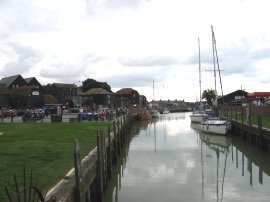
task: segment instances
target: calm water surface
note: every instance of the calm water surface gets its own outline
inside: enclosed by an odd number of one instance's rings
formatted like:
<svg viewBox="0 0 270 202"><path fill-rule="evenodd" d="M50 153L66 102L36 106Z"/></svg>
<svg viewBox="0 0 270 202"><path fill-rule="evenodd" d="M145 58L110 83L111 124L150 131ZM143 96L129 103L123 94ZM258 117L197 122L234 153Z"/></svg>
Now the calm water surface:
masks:
<svg viewBox="0 0 270 202"><path fill-rule="evenodd" d="M142 122L134 125L127 147L123 150L117 166L114 170L113 178L110 182L104 198L104 202L168 202L222 201L226 202L241 201L270 201L270 153L262 152L239 138L232 135L228 137L204 134L199 131L199 125L191 124L189 117L190 113L174 113L176 114L161 115L161 117L155 121L149 122Z"/></svg>

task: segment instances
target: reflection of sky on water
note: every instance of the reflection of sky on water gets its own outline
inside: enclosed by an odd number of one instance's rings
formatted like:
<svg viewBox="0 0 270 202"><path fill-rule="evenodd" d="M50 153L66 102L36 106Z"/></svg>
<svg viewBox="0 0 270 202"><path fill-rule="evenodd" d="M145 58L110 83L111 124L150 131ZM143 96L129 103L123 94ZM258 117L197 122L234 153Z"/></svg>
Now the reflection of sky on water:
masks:
<svg viewBox="0 0 270 202"><path fill-rule="evenodd" d="M199 131L190 124L189 114L182 113L166 115L155 121L148 124L146 128L142 129L133 137L129 147L128 161L123 172L124 176L121 180L121 187L117 196L117 202L127 202L144 201L150 202L179 201L223 201L227 202L236 201L270 201L270 195L269 191L270 183L270 178L265 172L260 172L259 167L250 161L250 157L245 156L238 148L242 143L232 141L235 145L225 149L214 144L210 145L203 141L202 137L207 137L208 141L214 143L218 141L223 143L228 141L220 141L223 137L209 136L200 136ZM255 160L259 155L265 163L270 160L269 154L264 154L244 145L243 149L248 149L255 154ZM263 183L259 182L260 173L262 173ZM220 152L216 152L217 147Z"/></svg>
<svg viewBox="0 0 270 202"><path fill-rule="evenodd" d="M190 122L189 117L185 119L184 114L175 113L171 118L166 113L165 117L161 116L160 120L157 120L149 123L148 127L142 131L140 131L139 135L134 138L130 147L130 150L138 149L145 150L152 150L156 148L156 151L169 149L170 150L176 150L183 147L190 148L194 148L198 144L194 141L194 137L197 136L194 132L190 130Z"/></svg>

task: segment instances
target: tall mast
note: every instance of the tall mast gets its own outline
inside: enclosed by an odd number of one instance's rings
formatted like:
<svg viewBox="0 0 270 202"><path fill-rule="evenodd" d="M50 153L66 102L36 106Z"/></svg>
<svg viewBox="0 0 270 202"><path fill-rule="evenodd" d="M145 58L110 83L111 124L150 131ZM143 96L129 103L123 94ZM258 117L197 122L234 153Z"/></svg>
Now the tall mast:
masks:
<svg viewBox="0 0 270 202"><path fill-rule="evenodd" d="M212 36L212 48L213 60L214 74L215 89L214 89L217 97L216 81L216 64L215 49L214 44L215 38L214 40L215 36L214 38L213 26L211 24Z"/></svg>
<svg viewBox="0 0 270 202"><path fill-rule="evenodd" d="M213 44L215 55L215 57L217 64L219 75L221 90L223 100L224 99L223 96L223 90L221 76L219 65L219 61L217 51L216 45L216 41L213 29L213 27L211 24L212 34L212 38ZM224 103L224 100L223 101Z"/></svg>
<svg viewBox="0 0 270 202"><path fill-rule="evenodd" d="M199 55L198 53L199 57L199 80L200 94L200 107L202 107L201 98L201 66L200 51L200 40L198 37L198 43Z"/></svg>
<svg viewBox="0 0 270 202"><path fill-rule="evenodd" d="M153 82L153 102L155 98L154 90L155 86L154 88L154 79Z"/></svg>

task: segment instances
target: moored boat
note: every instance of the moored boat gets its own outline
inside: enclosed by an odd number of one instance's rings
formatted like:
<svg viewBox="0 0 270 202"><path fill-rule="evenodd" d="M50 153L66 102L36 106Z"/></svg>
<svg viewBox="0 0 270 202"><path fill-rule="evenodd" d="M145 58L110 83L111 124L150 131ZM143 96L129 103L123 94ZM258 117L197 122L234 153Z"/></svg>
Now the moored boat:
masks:
<svg viewBox="0 0 270 202"><path fill-rule="evenodd" d="M139 120L150 120L151 119L151 115L148 110L140 110L142 111L138 112L138 116Z"/></svg>
<svg viewBox="0 0 270 202"><path fill-rule="evenodd" d="M151 118L159 118L160 117L160 113L156 110L153 110L150 112Z"/></svg>
<svg viewBox="0 0 270 202"><path fill-rule="evenodd" d="M201 123L201 130L204 132L222 135L226 135L231 128L231 124L229 120L225 118L219 117L217 112L217 117L213 117L215 118L209 116L208 120L205 121ZM224 97L223 95L223 91L220 72L218 56L217 52L215 36L214 33L213 28L211 25L212 34L212 38L213 56L214 71L215 85L215 93L217 92L216 89L216 69L215 64L217 64L220 80L221 91L222 93L222 98ZM217 109L217 101L215 101L215 106ZM214 116L215 116L215 114L211 114ZM224 99L223 102L224 104Z"/></svg>
<svg viewBox="0 0 270 202"><path fill-rule="evenodd" d="M165 108L162 112L164 114L169 114L171 112L169 110Z"/></svg>
<svg viewBox="0 0 270 202"><path fill-rule="evenodd" d="M190 116L190 118L191 122L200 123L201 123L206 120L208 116L205 112L205 111L201 109L196 109L198 110L194 110Z"/></svg>
<svg viewBox="0 0 270 202"><path fill-rule="evenodd" d="M200 41L198 37L199 58L199 78L200 94L200 99L199 106L194 110L190 116L191 123L192 122L200 123L204 121L208 116L202 106L201 89L201 71L200 54Z"/></svg>
<svg viewBox="0 0 270 202"><path fill-rule="evenodd" d="M208 133L218 134L221 135L227 135L231 128L231 124L230 121L221 119L209 119L201 123L201 131Z"/></svg>

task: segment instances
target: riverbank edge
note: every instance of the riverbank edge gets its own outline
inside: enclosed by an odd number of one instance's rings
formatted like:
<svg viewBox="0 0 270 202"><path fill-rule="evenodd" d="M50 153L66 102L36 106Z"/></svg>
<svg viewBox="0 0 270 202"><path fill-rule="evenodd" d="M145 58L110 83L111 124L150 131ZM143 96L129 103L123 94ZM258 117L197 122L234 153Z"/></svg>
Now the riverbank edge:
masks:
<svg viewBox="0 0 270 202"><path fill-rule="evenodd" d="M105 190L104 188L109 176L103 172L104 176L98 176L104 169L108 174L110 171L110 165L117 163L117 157L120 153L121 147L122 149L126 139L126 137L129 133L130 128L136 117L132 115L120 117L113 122L113 131L108 130L108 137L105 142L106 152L104 160L103 158L102 169L100 166L100 154L98 146L93 149L89 153L81 162L81 173L80 186L81 190L78 191L76 185L76 177L75 166L65 175L63 179L59 181L56 185L49 190L45 197L45 201L51 201L55 199L60 202L79 202L77 196L79 191L81 197L81 201L102 201L102 195ZM112 158L106 158L110 156Z"/></svg>

